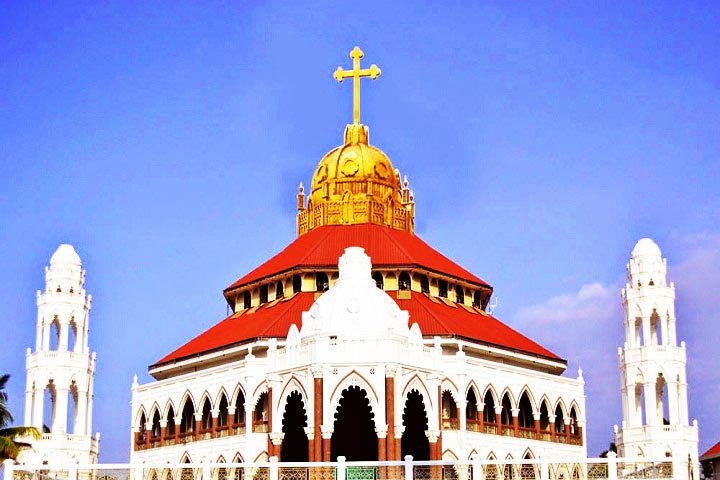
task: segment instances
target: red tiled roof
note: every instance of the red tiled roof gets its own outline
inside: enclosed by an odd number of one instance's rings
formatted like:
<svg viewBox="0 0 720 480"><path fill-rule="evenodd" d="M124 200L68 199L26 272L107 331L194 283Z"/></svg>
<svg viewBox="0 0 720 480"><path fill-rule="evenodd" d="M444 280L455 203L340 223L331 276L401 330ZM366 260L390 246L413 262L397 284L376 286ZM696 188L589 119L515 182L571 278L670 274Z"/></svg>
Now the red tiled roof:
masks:
<svg viewBox="0 0 720 480"><path fill-rule="evenodd" d="M720 442L718 442L712 447L702 455L701 454L700 460L707 460L715 458L719 456L720 456Z"/></svg>
<svg viewBox="0 0 720 480"><path fill-rule="evenodd" d="M338 259L348 246L361 246L370 257L374 267L393 266L415 266L451 276L484 286L490 287L487 283L435 250L417 236L406 232L374 224L358 224L356 225L336 225L319 227L299 237L279 253L228 287L226 292L240 286L293 268L298 266L336 268Z"/></svg>
<svg viewBox="0 0 720 480"><path fill-rule="evenodd" d="M555 360L561 360L558 356L490 315L478 312L477 310L437 299L418 292L412 292L410 299L397 299L397 292L388 292L402 309L409 311L409 324L417 322L424 336L454 336L476 341L487 345L496 346L540 356ZM300 329L302 325L302 312L308 310L314 301L314 292L303 292L282 300L262 305L258 308L232 315L158 361L155 366L217 350L258 338L285 338L291 324L295 323Z"/></svg>

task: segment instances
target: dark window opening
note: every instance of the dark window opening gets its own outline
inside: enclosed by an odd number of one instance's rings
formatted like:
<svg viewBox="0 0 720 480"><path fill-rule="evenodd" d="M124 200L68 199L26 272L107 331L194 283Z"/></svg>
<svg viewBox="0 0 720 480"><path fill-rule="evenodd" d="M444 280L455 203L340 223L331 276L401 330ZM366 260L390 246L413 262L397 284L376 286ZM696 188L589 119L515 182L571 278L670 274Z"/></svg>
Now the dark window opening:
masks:
<svg viewBox="0 0 720 480"><path fill-rule="evenodd" d="M239 425L245 423L245 400L244 396L242 392L238 392L235 403L235 412L233 417L233 421L234 425Z"/></svg>
<svg viewBox="0 0 720 480"><path fill-rule="evenodd" d="M382 290L384 287L384 280L382 275L380 272L376 272L372 274L372 277L376 284L377 288L378 288Z"/></svg>
<svg viewBox="0 0 720 480"><path fill-rule="evenodd" d="M481 308L482 303L481 298L480 291L475 291L473 295L473 299L472 306L476 308Z"/></svg>
<svg viewBox="0 0 720 480"><path fill-rule="evenodd" d="M305 430L307 423L307 415L305 407L301 397L299 393L293 391L288 398L282 421L282 431L284 435L282 442L280 454L280 461L285 462L308 462L308 440Z"/></svg>
<svg viewBox="0 0 720 480"><path fill-rule="evenodd" d="M423 274L420 278L421 292L427 294L431 293L430 292L429 283L428 277L424 275Z"/></svg>
<svg viewBox="0 0 720 480"><path fill-rule="evenodd" d="M182 434L187 433L194 432L195 428L194 412L194 408L191 401L187 399L183 408L181 417L180 432Z"/></svg>
<svg viewBox="0 0 720 480"><path fill-rule="evenodd" d="M160 436L160 415L158 411L156 411L153 416L152 426L151 433L151 438L159 438Z"/></svg>
<svg viewBox="0 0 720 480"><path fill-rule="evenodd" d="M342 392L337 413L335 413L334 429L331 439L331 460L336 461L339 455L345 456L348 461L378 461L377 436L373 421L374 417L366 391L357 386L350 386Z"/></svg>
<svg viewBox="0 0 720 480"><path fill-rule="evenodd" d="M219 410L218 419L217 423L218 427L224 427L228 426L228 421L229 417L228 412L228 401L223 393L219 406Z"/></svg>
<svg viewBox="0 0 720 480"><path fill-rule="evenodd" d="M327 291L329 288L329 282L327 274L323 272L316 272L316 291L321 292Z"/></svg>
<svg viewBox="0 0 720 480"><path fill-rule="evenodd" d="M405 430L402 435L401 442L401 459L408 455L412 455L414 461L424 461L429 460L429 441L425 433L428 428L428 419L424 404L422 395L416 390L412 390L406 397L404 410L402 417Z"/></svg>
<svg viewBox="0 0 720 480"><path fill-rule="evenodd" d="M171 406L170 408L167 417L166 435L171 436L175 434L176 427L175 424L175 415L174 410Z"/></svg>
<svg viewBox="0 0 720 480"><path fill-rule="evenodd" d="M283 281L278 281L276 286L276 290L275 295L276 299L279 299L284 297L284 288L282 282Z"/></svg>
<svg viewBox="0 0 720 480"><path fill-rule="evenodd" d="M268 285L262 285L260 288L260 303L267 303L268 301L269 290Z"/></svg>
<svg viewBox="0 0 720 480"><path fill-rule="evenodd" d="M446 298L448 297L448 285L447 281L443 280L439 280L438 283L438 289L439 293L437 294L441 297Z"/></svg>
<svg viewBox="0 0 720 480"><path fill-rule="evenodd" d="M201 421L201 430L210 430L212 427L212 421L211 408L209 400L205 398L205 401L203 405Z"/></svg>
<svg viewBox="0 0 720 480"><path fill-rule="evenodd" d="M251 294L248 290L243 293L243 299L244 309L247 309L251 307Z"/></svg>
<svg viewBox="0 0 720 480"><path fill-rule="evenodd" d="M465 297L463 289L461 286L456 286L455 289L456 303L463 304L464 302Z"/></svg>
<svg viewBox="0 0 720 480"><path fill-rule="evenodd" d="M399 290L407 290L411 289L411 280L410 275L406 272L401 272L399 278Z"/></svg>
<svg viewBox="0 0 720 480"><path fill-rule="evenodd" d="M527 393L523 393L519 404L518 421L519 427L524 428L534 428L534 420L532 408L530 401L528 397Z"/></svg>
<svg viewBox="0 0 720 480"><path fill-rule="evenodd" d="M296 293L301 292L302 288L302 280L300 275L297 274L292 276L292 283L293 293Z"/></svg>
<svg viewBox="0 0 720 480"><path fill-rule="evenodd" d="M490 391L485 394L484 400L483 415L483 419L485 423L491 423L495 424L496 422L495 406L494 399Z"/></svg>

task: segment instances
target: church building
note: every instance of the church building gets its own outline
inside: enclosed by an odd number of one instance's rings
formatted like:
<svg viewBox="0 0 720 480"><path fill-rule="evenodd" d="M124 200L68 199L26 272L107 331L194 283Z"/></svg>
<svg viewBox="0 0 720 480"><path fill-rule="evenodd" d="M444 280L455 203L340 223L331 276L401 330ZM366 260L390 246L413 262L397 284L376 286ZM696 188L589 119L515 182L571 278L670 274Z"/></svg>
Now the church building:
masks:
<svg viewBox="0 0 720 480"><path fill-rule="evenodd" d="M274 455L282 461L329 461L343 455L349 460L398 460L409 454L416 460L538 458L586 459L584 382L580 372L575 379L564 375L568 362L493 316L487 309L493 286L437 251L415 234L415 200L407 179L403 179L384 152L370 143L368 127L360 122L359 90L361 77L378 78L380 68L360 69L361 51L356 47L351 53L353 70L336 70L336 80L352 79L355 93L353 123L346 127L342 144L325 155L316 166L307 192L301 184L297 197L297 237L287 247L224 289L224 297L233 314L162 357L148 368L154 381L141 385L133 381L131 412L131 462L153 463L215 461L225 462L266 460Z"/></svg>

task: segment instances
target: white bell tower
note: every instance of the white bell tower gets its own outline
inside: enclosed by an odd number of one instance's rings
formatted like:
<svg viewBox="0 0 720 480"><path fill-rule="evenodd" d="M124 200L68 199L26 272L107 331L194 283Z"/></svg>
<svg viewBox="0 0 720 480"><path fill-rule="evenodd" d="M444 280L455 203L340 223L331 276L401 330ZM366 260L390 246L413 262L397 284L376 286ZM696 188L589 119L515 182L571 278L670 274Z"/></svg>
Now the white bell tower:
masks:
<svg viewBox="0 0 720 480"><path fill-rule="evenodd" d="M675 285L666 281L667 262L662 257L659 247L650 238L643 238L636 243L627 266L628 282L622 292L625 317L625 346L618 349L623 411L623 420L621 429L616 428L616 441L619 457L643 457L656 459L671 457L680 462L687 462L689 457L695 465L698 460L698 433L697 422L689 423L686 366L686 347L684 341L678 346L676 334L675 299Z"/></svg>
<svg viewBox="0 0 720 480"><path fill-rule="evenodd" d="M84 287L85 275L80 258L71 245L62 244L51 257L49 267L45 267L45 291L37 291L37 304L38 310L35 352L27 348L26 373L25 425L32 425L43 433L41 440L31 440L32 448L25 450L20 458L21 463L39 463L46 462L52 464L79 463L96 463L98 458L99 434L92 436L92 411L96 354L89 351L88 341L91 295L86 295Z"/></svg>

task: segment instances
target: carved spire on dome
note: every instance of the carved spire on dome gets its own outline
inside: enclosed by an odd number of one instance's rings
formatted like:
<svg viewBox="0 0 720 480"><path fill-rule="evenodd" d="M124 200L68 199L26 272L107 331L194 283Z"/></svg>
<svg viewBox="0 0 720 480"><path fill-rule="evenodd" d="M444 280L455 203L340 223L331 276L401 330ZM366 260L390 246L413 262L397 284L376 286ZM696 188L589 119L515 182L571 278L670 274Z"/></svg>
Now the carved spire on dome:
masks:
<svg viewBox="0 0 720 480"><path fill-rule="evenodd" d="M395 169L387 155L381 150L369 144L369 129L360 123L360 79L366 77L376 79L380 74L380 69L374 64L368 69L360 69L360 61L364 53L356 46L350 53L354 69L345 71L340 66L334 73L334 78L339 82L349 78L353 79L353 123L346 126L343 145L335 148L323 157L317 167L308 191L299 191L297 200L298 214L297 220L298 236L324 225L344 225L372 223L414 233L414 202L407 183L401 183L400 173Z"/></svg>

